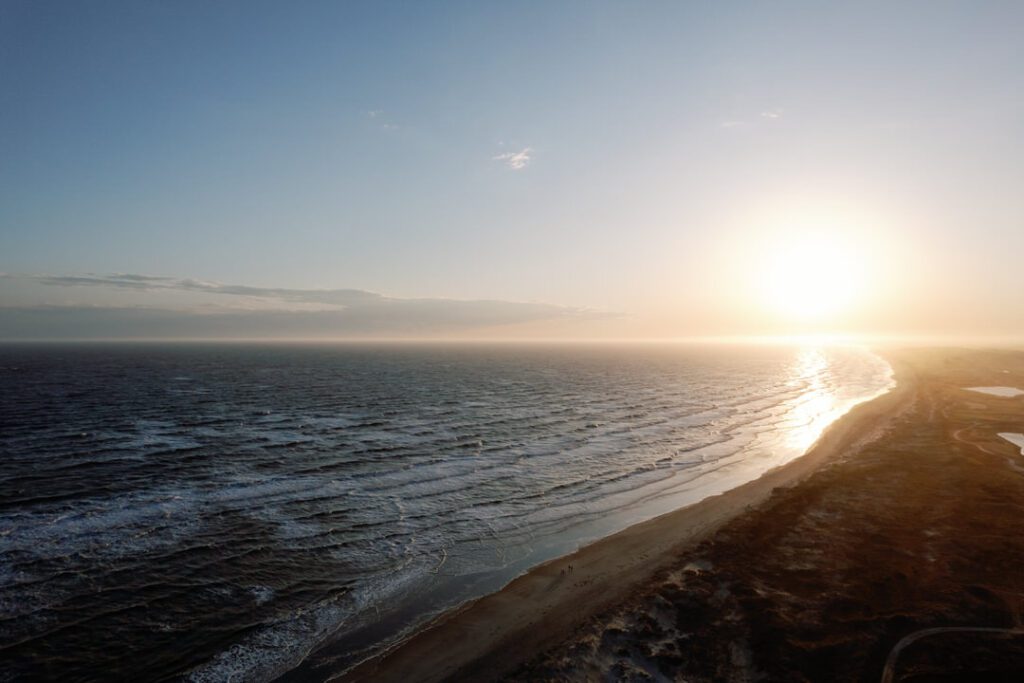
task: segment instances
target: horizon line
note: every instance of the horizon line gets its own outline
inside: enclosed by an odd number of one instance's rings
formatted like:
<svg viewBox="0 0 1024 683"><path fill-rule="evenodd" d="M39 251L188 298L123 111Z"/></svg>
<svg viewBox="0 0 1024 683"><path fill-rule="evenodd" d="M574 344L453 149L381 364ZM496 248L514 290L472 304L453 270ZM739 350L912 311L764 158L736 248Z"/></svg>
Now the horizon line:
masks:
<svg viewBox="0 0 1024 683"><path fill-rule="evenodd" d="M860 344L883 345L891 344L990 345L1003 347L1024 345L1024 335L890 334L843 334L821 333L815 334L773 335L757 334L666 336L662 337L325 337L123 337L93 338L89 337L69 338L52 337L40 338L0 338L0 345L169 344L220 344L255 345L262 344L285 345L426 345L439 344L462 345L618 345L754 344L804 344L827 345Z"/></svg>

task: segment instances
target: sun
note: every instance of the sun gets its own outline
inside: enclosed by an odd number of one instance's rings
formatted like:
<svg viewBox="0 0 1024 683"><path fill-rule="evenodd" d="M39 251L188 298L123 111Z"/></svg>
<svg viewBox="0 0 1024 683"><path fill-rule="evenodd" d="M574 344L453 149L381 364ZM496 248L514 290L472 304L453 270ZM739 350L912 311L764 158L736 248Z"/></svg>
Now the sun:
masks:
<svg viewBox="0 0 1024 683"><path fill-rule="evenodd" d="M776 314L795 320L810 320L833 319L848 311L858 302L866 283L865 262L853 245L836 236L823 231L782 238L770 246L764 258L763 273L759 283L765 303Z"/></svg>

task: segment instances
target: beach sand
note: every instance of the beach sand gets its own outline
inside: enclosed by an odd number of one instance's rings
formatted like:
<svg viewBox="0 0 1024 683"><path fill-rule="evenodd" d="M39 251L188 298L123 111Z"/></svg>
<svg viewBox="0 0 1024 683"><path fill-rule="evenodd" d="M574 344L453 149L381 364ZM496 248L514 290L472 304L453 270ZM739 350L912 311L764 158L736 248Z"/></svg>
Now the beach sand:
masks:
<svg viewBox="0 0 1024 683"><path fill-rule="evenodd" d="M1011 381L1024 386L1024 352L941 350L885 351L898 374L895 390L857 408L831 426L806 455L739 488L638 525L533 570L498 591L437 620L397 648L333 679L346 681L557 680L878 680L890 652L900 639L923 628L958 626L1014 629L1024 604L1024 458L997 433L1024 430L1024 397L1011 399L964 393L964 387ZM1024 665L1024 640L1012 632L942 632L908 645L896 660L894 681L911 672L920 680L937 680L961 666L990 667L997 677ZM313 678L331 678L328 671L306 671Z"/></svg>

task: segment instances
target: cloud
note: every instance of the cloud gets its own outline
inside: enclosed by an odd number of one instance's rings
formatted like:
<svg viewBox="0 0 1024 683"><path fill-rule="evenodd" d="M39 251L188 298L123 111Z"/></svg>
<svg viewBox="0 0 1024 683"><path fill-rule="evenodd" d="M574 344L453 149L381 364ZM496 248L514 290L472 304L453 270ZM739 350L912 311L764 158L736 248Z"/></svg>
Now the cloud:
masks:
<svg viewBox="0 0 1024 683"><path fill-rule="evenodd" d="M783 110L780 108L774 108L761 111L756 117L745 117L741 119L727 119L719 122L719 127L725 129L743 130L744 129L757 129L762 123L767 125L768 121L780 119L783 115Z"/></svg>
<svg viewBox="0 0 1024 683"><path fill-rule="evenodd" d="M557 320L596 320L617 316L601 311L543 303L494 300L464 300L433 298L397 298L357 289L333 289L317 290L255 287L194 280L131 274L106 275L46 275L12 276L50 287L82 287L130 290L137 293L176 291L238 298L240 303L255 299L278 302L276 309L200 305L188 310L162 308L156 305L34 305L0 306L0 337L8 339L189 338L322 338L390 336L399 337L458 334L473 330ZM321 305L311 310L301 307L310 304Z"/></svg>
<svg viewBox="0 0 1024 683"><path fill-rule="evenodd" d="M527 147L518 152L507 152L492 157L492 160L505 162L509 168L516 171L524 169L532 160L532 155L533 151L531 147Z"/></svg>
<svg viewBox="0 0 1024 683"><path fill-rule="evenodd" d="M47 285L60 286L82 286L155 291L181 291L220 295L238 296L298 303L346 306L361 304L386 299L382 295L357 289L306 290L281 288L266 288L226 284L190 279L182 279L132 274L97 275L89 274L76 276L33 275L25 278Z"/></svg>
<svg viewBox="0 0 1024 683"><path fill-rule="evenodd" d="M375 125L379 130L390 131L398 130L400 126L386 119L384 110L376 109L378 110L370 110L366 112L366 116L373 121Z"/></svg>

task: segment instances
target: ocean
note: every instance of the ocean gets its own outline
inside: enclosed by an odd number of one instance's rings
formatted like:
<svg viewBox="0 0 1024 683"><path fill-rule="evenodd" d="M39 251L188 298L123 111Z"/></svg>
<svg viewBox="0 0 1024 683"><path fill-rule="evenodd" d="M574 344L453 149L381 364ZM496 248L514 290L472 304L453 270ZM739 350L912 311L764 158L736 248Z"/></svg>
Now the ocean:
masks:
<svg viewBox="0 0 1024 683"><path fill-rule="evenodd" d="M891 369L882 359L859 347L740 345L381 345L84 344L0 345L0 680L212 681L319 680L400 639L438 613L497 589L527 569L622 528L736 486L802 454L833 419L892 386Z"/></svg>

